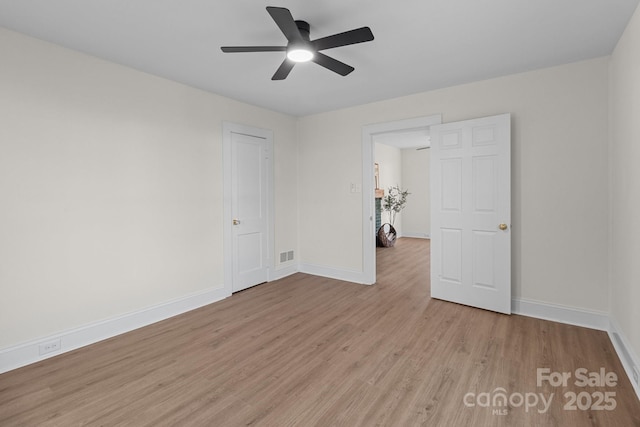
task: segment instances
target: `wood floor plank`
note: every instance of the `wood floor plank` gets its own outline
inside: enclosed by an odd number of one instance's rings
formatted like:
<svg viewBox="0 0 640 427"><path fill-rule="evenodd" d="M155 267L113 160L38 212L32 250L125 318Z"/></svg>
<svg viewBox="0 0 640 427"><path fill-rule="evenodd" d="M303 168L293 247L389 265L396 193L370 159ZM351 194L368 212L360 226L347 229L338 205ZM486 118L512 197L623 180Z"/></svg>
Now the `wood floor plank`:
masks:
<svg viewBox="0 0 640 427"><path fill-rule="evenodd" d="M0 375L0 426L245 426L582 426L640 426L640 405L605 332L514 315L508 316L429 298L429 240L402 238L391 248L377 249L378 283L370 287L300 273L240 292L223 301L75 351ZM572 372L583 367L595 372L602 367L619 375L616 387L537 386L535 369L547 367L559 372ZM547 412L510 403L503 414L494 413L493 407L465 406L465 395L495 392L499 387L510 393L555 394ZM615 392L615 410L564 410L565 392Z"/></svg>

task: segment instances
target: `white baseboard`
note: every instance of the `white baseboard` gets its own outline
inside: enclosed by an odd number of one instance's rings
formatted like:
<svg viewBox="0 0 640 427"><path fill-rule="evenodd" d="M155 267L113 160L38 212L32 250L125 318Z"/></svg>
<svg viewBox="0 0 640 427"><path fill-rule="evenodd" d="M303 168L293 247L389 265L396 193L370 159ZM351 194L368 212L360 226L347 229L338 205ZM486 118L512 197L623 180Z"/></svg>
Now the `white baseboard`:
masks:
<svg viewBox="0 0 640 427"><path fill-rule="evenodd" d="M296 273L298 272L298 268L297 264L296 264L275 270L272 270L271 275L270 273L269 281L273 281L281 279Z"/></svg>
<svg viewBox="0 0 640 427"><path fill-rule="evenodd" d="M329 267L310 264L300 264L298 270L299 272L334 279L351 282L362 284L366 284L365 274L360 271L337 269Z"/></svg>
<svg viewBox="0 0 640 427"><path fill-rule="evenodd" d="M95 343L151 324L212 303L223 299L229 296L224 288L207 290L130 313L93 323L28 342L13 346L0 350L0 373L5 372ZM60 349L56 351L42 355L38 354L40 344L60 339Z"/></svg>
<svg viewBox="0 0 640 427"><path fill-rule="evenodd" d="M640 398L640 385L634 381L633 368L640 371L640 359L631 346L627 338L622 331L619 325L613 316L610 316L610 323L608 331L609 337L623 366L628 377L635 391L639 400Z"/></svg>
<svg viewBox="0 0 640 427"><path fill-rule="evenodd" d="M582 309L521 298L514 298L512 301L512 312L516 314L573 325L585 327L593 329L607 331L609 328L609 317L608 313Z"/></svg>
<svg viewBox="0 0 640 427"><path fill-rule="evenodd" d="M204 291L144 309L87 325L0 350L0 374L33 363L128 332L221 300L231 295L224 287ZM633 379L633 366L640 370L640 359L629 344L615 319L606 313L518 298L513 298L512 303L512 313L521 315L600 330L607 331L611 341L637 394L640 400L640 387ZM273 271L272 281L300 272L340 280L364 284L362 272L343 270L309 264L299 264ZM60 350L43 355L38 354L40 344L60 339Z"/></svg>
<svg viewBox="0 0 640 427"><path fill-rule="evenodd" d="M512 299L512 313L521 315L599 330L606 331L630 381L638 398L640 399L640 385L634 381L633 368L640 369L640 359L629 344L627 339L614 318L605 312L593 311L523 299Z"/></svg>
<svg viewBox="0 0 640 427"><path fill-rule="evenodd" d="M414 232L403 232L401 237L417 238L426 239L430 239L430 235L428 233Z"/></svg>

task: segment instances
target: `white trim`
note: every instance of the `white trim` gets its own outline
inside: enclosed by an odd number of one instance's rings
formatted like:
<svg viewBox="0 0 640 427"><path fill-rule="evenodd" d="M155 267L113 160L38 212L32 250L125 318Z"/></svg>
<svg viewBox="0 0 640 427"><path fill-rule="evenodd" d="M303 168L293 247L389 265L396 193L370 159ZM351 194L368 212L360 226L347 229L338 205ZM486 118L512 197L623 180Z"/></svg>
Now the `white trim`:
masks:
<svg viewBox="0 0 640 427"><path fill-rule="evenodd" d="M278 269L273 271L272 278L271 276L270 281L276 281L294 274L298 272L299 270L297 265L291 265L286 267Z"/></svg>
<svg viewBox="0 0 640 427"><path fill-rule="evenodd" d="M512 301L512 313L530 317L599 330L606 331L613 346L622 364L626 374L638 398L640 399L640 385L633 381L633 366L640 370L640 358L633 350L615 319L608 313L534 301L516 297Z"/></svg>
<svg viewBox="0 0 640 427"><path fill-rule="evenodd" d="M363 270L361 283L372 284L376 282L376 261L375 252L376 248L375 235L375 219L374 178L374 144L373 139L375 135L428 128L433 125L442 124L442 116L439 114L389 122L367 125L362 127L362 216L362 248Z"/></svg>
<svg viewBox="0 0 640 427"><path fill-rule="evenodd" d="M299 264L299 272L317 276L361 284L370 285L373 283L367 283L365 275L361 272L352 270L338 269L330 267L311 264Z"/></svg>
<svg viewBox="0 0 640 427"><path fill-rule="evenodd" d="M605 312L595 311L537 301L521 298L512 298L512 313L540 319L547 320L604 331L608 330L609 324L609 315Z"/></svg>
<svg viewBox="0 0 640 427"><path fill-rule="evenodd" d="M267 167L268 168L267 175L267 193L268 236L269 242L267 246L268 250L268 272L267 272L269 280L274 280L275 270L275 260L276 256L275 243L275 186L274 160L275 154L273 138L273 131L269 130L261 130L266 137L268 154Z"/></svg>
<svg viewBox="0 0 640 427"><path fill-rule="evenodd" d="M609 316L609 322L608 335L618 356L639 400L640 400L640 385L634 382L633 375L633 367L635 366L637 370L640 370L640 359L631 346L626 336L622 332L622 330L613 316Z"/></svg>
<svg viewBox="0 0 640 427"><path fill-rule="evenodd" d="M417 238L426 239L430 239L430 235L428 233L412 232L403 232L401 237Z"/></svg>
<svg viewBox="0 0 640 427"><path fill-rule="evenodd" d="M376 281L376 263L375 218L376 216L374 190L375 186L373 136L372 130L369 126L364 126L362 132L362 174L362 251L364 283L373 285Z"/></svg>
<svg viewBox="0 0 640 427"><path fill-rule="evenodd" d="M93 323L0 350L0 374L110 338L184 313L219 301L231 295L225 287L207 290L113 318ZM640 368L640 359L633 350L615 319L603 312L586 310L514 297L512 301L512 312L519 315L607 331L611 342L639 399L640 399L640 387L633 379L633 366ZM274 271L274 281L299 272L340 280L364 284L362 280L363 274L358 272L302 263L297 269L295 265ZM39 355L39 344L61 339L61 350L44 355Z"/></svg>
<svg viewBox="0 0 640 427"><path fill-rule="evenodd" d="M233 291L233 258L232 217L231 195L232 191L231 150L232 133L247 135L265 139L267 146L268 157L267 164L267 193L268 237L269 241L267 245L268 251L267 258L268 265L267 280L273 280L275 259L273 246L275 242L274 233L275 201L274 203L273 131L230 122L222 121L223 136L223 232L224 283L230 295Z"/></svg>
<svg viewBox="0 0 640 427"><path fill-rule="evenodd" d="M2 373L64 353L158 322L221 300L231 295L224 287L214 289L210 289L133 312L85 325L35 340L6 348L0 351L0 373ZM61 350L43 355L39 355L39 344L51 341L61 339Z"/></svg>

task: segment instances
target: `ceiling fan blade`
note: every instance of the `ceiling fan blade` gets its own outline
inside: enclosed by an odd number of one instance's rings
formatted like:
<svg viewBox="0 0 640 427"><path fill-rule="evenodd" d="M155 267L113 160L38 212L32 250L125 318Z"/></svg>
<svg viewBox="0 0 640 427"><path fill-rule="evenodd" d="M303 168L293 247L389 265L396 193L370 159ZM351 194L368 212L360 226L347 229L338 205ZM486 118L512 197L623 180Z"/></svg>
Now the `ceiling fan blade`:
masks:
<svg viewBox="0 0 640 427"><path fill-rule="evenodd" d="M221 47L221 50L226 53L251 52L269 52L282 51L286 51L287 47L285 46L233 46L229 47Z"/></svg>
<svg viewBox="0 0 640 427"><path fill-rule="evenodd" d="M275 73L272 78L272 80L283 80L288 76L295 64L295 62L288 59L285 59Z"/></svg>
<svg viewBox="0 0 640 427"><path fill-rule="evenodd" d="M374 39L371 29L368 27L362 27L360 28L340 33L329 36L312 41L313 46L318 50L322 50L327 49L370 41Z"/></svg>
<svg viewBox="0 0 640 427"><path fill-rule="evenodd" d="M312 61L322 66L343 76L345 76L352 72L354 68L342 62L323 54L319 52L315 52L314 56Z"/></svg>
<svg viewBox="0 0 640 427"><path fill-rule="evenodd" d="M302 42L303 39L297 26L289 10L285 8L275 7L268 6L266 9L287 39L291 42Z"/></svg>

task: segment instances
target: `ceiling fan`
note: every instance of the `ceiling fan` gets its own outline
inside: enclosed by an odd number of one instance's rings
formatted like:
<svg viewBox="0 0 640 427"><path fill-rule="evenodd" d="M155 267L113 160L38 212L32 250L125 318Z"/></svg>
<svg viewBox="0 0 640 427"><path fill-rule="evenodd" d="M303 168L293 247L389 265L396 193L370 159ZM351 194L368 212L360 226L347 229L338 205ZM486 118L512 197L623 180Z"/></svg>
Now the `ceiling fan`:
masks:
<svg viewBox="0 0 640 427"><path fill-rule="evenodd" d="M296 62L302 62L311 61L343 76L349 75L355 68L322 53L319 51L333 48L370 41L375 39L369 27L363 27L310 41L309 23L301 20L294 20L288 9L279 7L266 7L267 11L288 40L287 46L224 46L220 49L226 53L251 52L286 52L287 56L273 76L271 80L284 80L292 70Z"/></svg>

